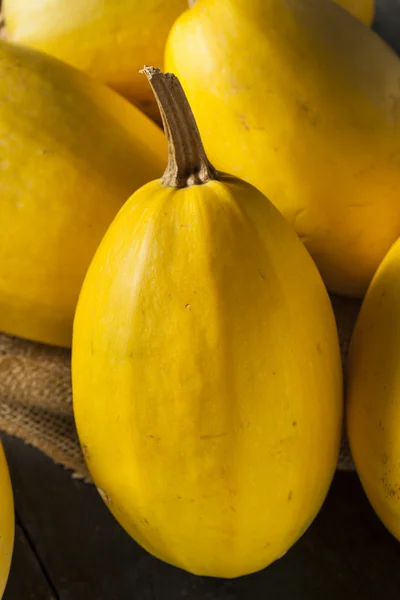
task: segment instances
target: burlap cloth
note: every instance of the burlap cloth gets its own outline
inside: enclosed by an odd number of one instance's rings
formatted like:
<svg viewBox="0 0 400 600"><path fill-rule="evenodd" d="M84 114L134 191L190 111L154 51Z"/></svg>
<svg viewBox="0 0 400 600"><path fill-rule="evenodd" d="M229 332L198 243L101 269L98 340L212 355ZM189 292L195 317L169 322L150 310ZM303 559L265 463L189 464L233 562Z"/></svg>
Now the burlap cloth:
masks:
<svg viewBox="0 0 400 600"><path fill-rule="evenodd" d="M41 450L55 461L71 471L72 476L90 481L77 437L73 416L70 371L70 351L30 342L0 333L0 430L18 437ZM332 301L337 321L340 338L343 362L346 355L350 337L360 306L360 301L333 296ZM345 434L343 433L342 447L338 468L346 470L354 468L349 452Z"/></svg>

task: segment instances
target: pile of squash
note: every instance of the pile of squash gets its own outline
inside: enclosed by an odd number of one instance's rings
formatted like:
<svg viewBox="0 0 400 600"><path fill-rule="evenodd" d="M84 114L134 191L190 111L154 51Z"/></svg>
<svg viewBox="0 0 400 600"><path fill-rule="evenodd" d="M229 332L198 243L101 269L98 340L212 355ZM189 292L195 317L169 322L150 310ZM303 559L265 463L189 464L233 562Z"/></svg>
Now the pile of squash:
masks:
<svg viewBox="0 0 400 600"><path fill-rule="evenodd" d="M400 134L400 59L370 28L374 13L373 0L198 0L187 7L186 0L92 0L4 0L0 56L0 331L36 342L72 348L73 406L79 437L91 475L105 503L127 532L150 553L191 573L231 578L261 570L286 553L316 517L327 495L337 463L342 426L345 420L356 469L373 508L389 530L400 540ZM4 456L0 453L0 598L8 575L14 526L11 488ZM329 294L364 298L347 359L344 387L337 329Z"/></svg>

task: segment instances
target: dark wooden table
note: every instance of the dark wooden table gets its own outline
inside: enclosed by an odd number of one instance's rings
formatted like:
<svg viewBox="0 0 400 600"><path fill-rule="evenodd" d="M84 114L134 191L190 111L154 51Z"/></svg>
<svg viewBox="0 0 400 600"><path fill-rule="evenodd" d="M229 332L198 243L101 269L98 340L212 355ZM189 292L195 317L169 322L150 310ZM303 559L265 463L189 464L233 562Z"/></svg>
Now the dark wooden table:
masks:
<svg viewBox="0 0 400 600"><path fill-rule="evenodd" d="M186 598L190 600L400 600L400 544L385 530L372 510L354 473L338 472L322 511L301 540L280 560L262 572L235 580L220 580L195 577L160 562L149 555L127 536L108 511L93 486L72 479L67 471L55 465L40 452L13 438L3 438L13 481L17 519L16 543L11 575L4 600L177 600Z"/></svg>

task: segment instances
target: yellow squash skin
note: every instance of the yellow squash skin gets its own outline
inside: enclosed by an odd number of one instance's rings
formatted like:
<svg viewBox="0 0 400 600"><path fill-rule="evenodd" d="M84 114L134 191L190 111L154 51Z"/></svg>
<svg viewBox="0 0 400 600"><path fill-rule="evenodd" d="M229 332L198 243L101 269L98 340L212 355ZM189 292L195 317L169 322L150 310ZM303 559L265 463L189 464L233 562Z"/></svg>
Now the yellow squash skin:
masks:
<svg viewBox="0 0 400 600"><path fill-rule="evenodd" d="M371 25L373 21L375 14L375 0L334 0L337 4L341 6L345 9L351 14L367 25Z"/></svg>
<svg viewBox="0 0 400 600"><path fill-rule="evenodd" d="M10 478L5 456L2 446L0 441L0 599L2 599L8 577L11 563L14 541L14 510L13 497Z"/></svg>
<svg viewBox="0 0 400 600"><path fill-rule="evenodd" d="M255 185L273 202L296 229L314 258L330 291L349 296L363 296L378 265L400 232L400 204L398 200L400 185L400 60L377 35L332 3L319 0L199 0L176 21L167 43L165 68L179 77L197 120L209 158L218 169L231 172Z"/></svg>
<svg viewBox="0 0 400 600"><path fill-rule="evenodd" d="M162 173L167 155L165 140L161 130L138 110L111 90L80 72L45 54L2 41L0 49L0 330L37 341L62 346L71 346L73 317L80 288L88 265L104 233L122 205L135 189Z"/></svg>
<svg viewBox="0 0 400 600"><path fill-rule="evenodd" d="M280 557L299 538L315 517L327 493L338 457L342 411L341 369L336 328L329 298L316 268L297 236L278 212L258 190L237 179L223 176L221 180L177 190L153 181L136 192L119 213L103 239L85 278L75 317L72 366L74 410L79 436L90 472L110 510L128 533L153 555L195 574L231 578L259 570Z"/></svg>
<svg viewBox="0 0 400 600"><path fill-rule="evenodd" d="M187 7L187 0L66 0L3 0L2 9L5 22L5 34L8 39L46 52L86 72L104 82L132 101L151 116L159 116L155 101L150 89L145 80L139 73L144 64L154 64L162 67L165 42L170 28L176 19Z"/></svg>
<svg viewBox="0 0 400 600"><path fill-rule="evenodd" d="M383 261L376 274L366 295L350 345L347 368L347 425L351 451L363 486L374 509L384 524L395 537L400 541L400 239L393 246Z"/></svg>

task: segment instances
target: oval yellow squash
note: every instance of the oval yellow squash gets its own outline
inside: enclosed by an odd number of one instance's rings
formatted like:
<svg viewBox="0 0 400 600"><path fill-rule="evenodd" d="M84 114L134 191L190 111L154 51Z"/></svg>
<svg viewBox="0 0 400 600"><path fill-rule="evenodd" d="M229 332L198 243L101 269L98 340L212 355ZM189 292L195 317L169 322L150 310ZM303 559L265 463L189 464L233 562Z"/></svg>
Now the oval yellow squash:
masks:
<svg viewBox="0 0 400 600"><path fill-rule="evenodd" d="M180 77L197 120L210 158L217 168L229 171L258 187L278 208L295 228L314 258L330 291L349 296L360 296L364 294L377 267L400 232L400 204L397 197L400 184L400 59L376 34L331 2L318 0L198 0L194 6L179 17L171 31L167 44L165 68Z"/></svg>
<svg viewBox="0 0 400 600"><path fill-rule="evenodd" d="M364 300L352 338L349 350L347 369L347 427L352 455L363 486L372 505L379 517L395 537L400 541L400 239L393 246L378 269Z"/></svg>
<svg viewBox="0 0 400 600"><path fill-rule="evenodd" d="M375 14L375 0L334 0L337 4L341 6L345 9L351 14L367 25L371 25L373 21Z"/></svg>
<svg viewBox="0 0 400 600"><path fill-rule="evenodd" d="M0 599L2 598L8 578L11 562L14 540L14 512L13 497L9 473L3 449L0 441Z"/></svg>
<svg viewBox="0 0 400 600"><path fill-rule="evenodd" d="M0 330L37 341L64 346L71 346L73 317L80 288L88 265L107 227L132 191L162 173L166 155L166 144L161 130L138 110L111 90L64 63L37 51L0 40Z"/></svg>
<svg viewBox="0 0 400 600"><path fill-rule="evenodd" d="M86 72L107 84L132 101L151 116L159 116L156 104L149 88L140 76L139 71L147 61L162 66L165 42L170 28L178 15L187 8L187 0L7 0L3 0L2 9L4 20L4 35L10 40L47 52Z"/></svg>
<svg viewBox="0 0 400 600"><path fill-rule="evenodd" d="M112 513L132 537L157 557L196 574L235 577L261 569L280 557L304 532L318 512L329 488L338 456L342 410L341 369L337 333L330 301L315 265L295 233L269 201L254 187L229 175L217 173L206 158L193 118L177 78L147 67L146 71L159 99L170 146L170 160L162 181L154 181L138 190L122 208L100 244L86 276L75 316L72 367L74 412L81 444L93 479Z"/></svg>

